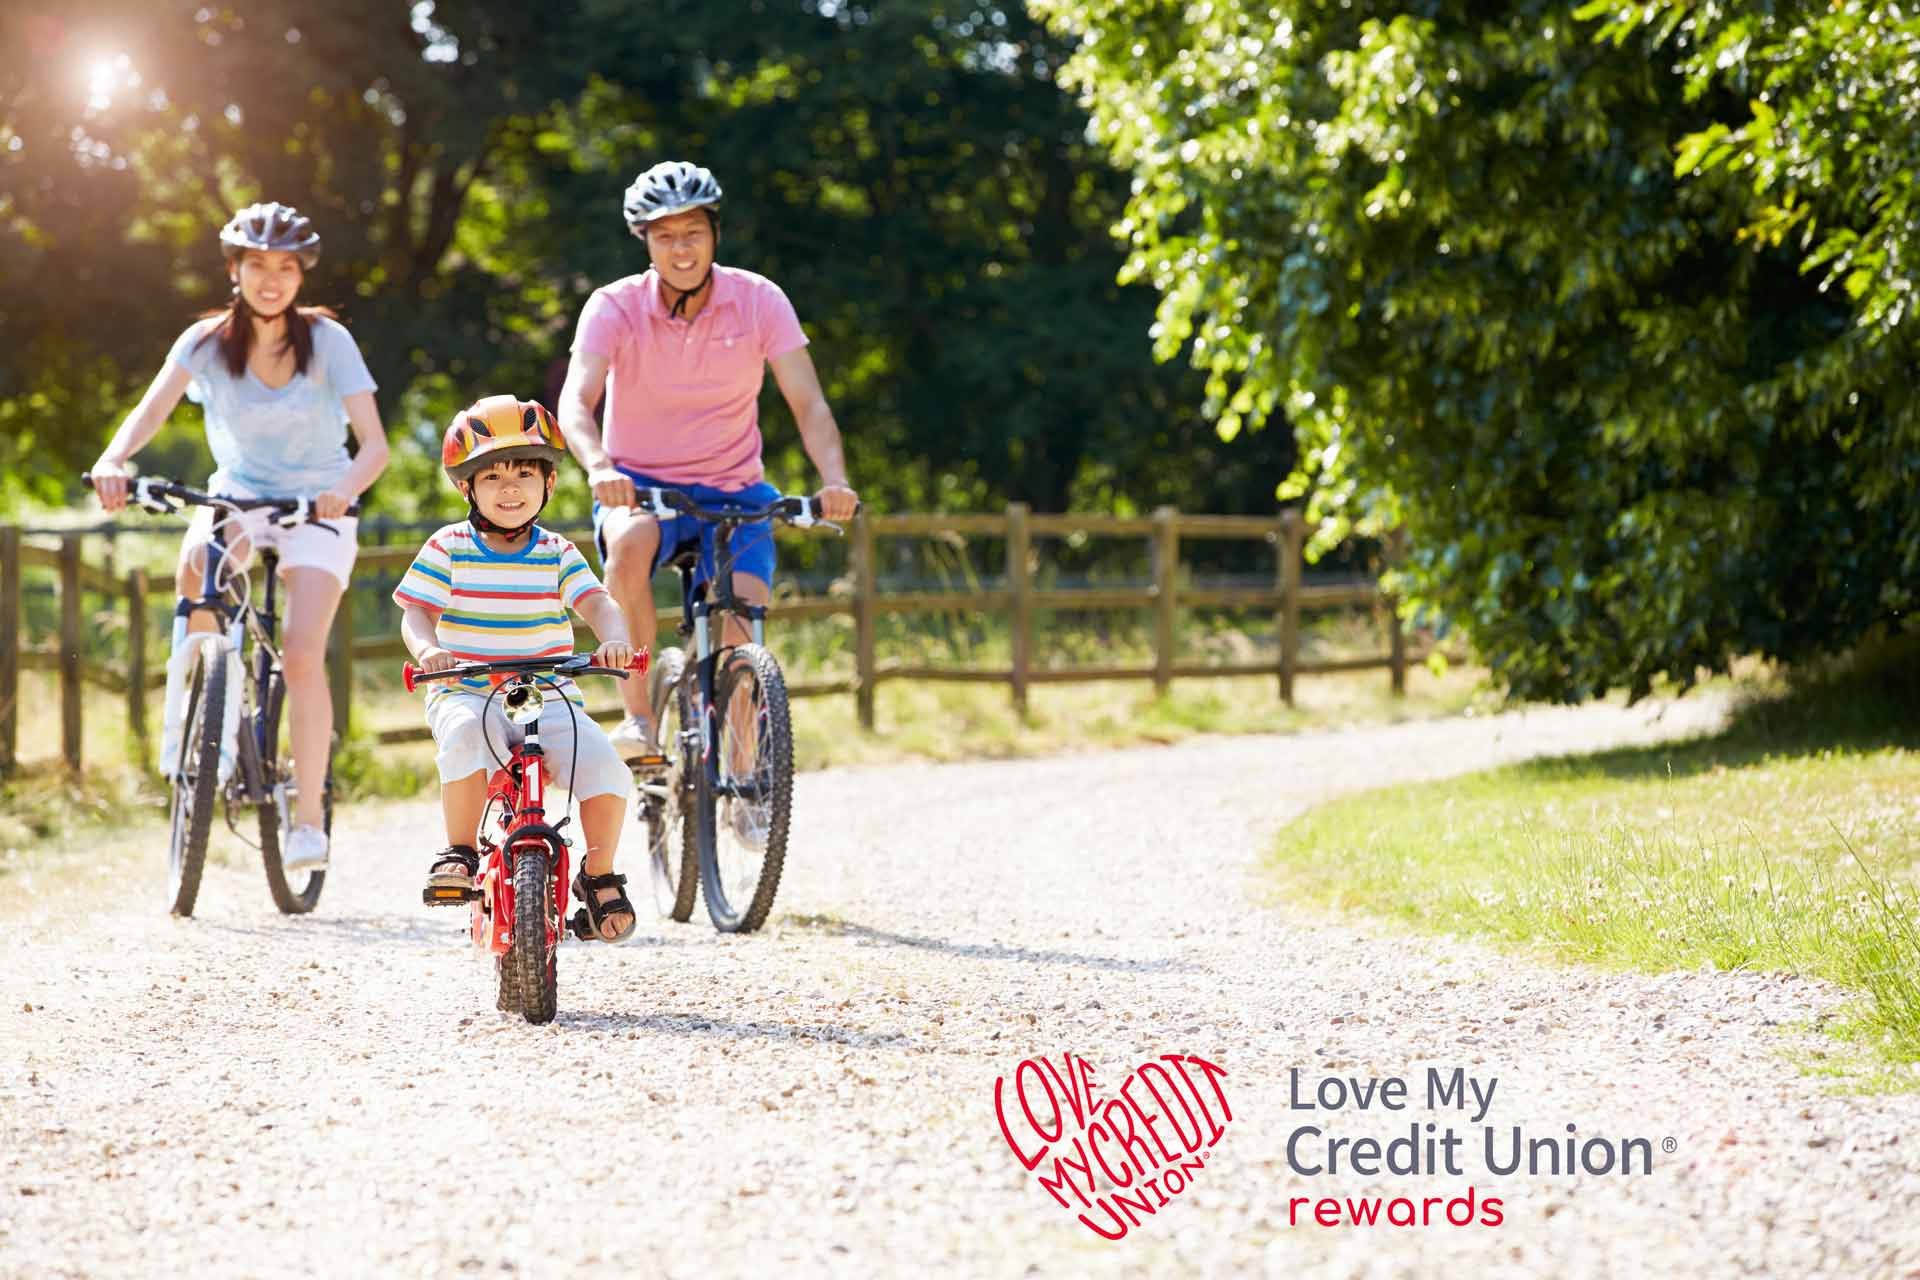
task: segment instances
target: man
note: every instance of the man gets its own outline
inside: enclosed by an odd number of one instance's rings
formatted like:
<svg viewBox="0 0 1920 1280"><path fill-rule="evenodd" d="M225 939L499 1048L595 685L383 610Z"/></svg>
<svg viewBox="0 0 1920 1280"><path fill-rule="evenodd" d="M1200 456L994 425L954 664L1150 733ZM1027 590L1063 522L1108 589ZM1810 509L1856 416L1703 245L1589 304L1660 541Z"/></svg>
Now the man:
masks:
<svg viewBox="0 0 1920 1280"><path fill-rule="evenodd" d="M764 506L779 495L764 479L757 399L768 365L797 424L805 450L821 476L820 508L826 519L850 519L859 501L848 481L840 433L827 403L792 305L778 285L755 273L716 264L722 190L710 171L686 162L663 162L641 174L626 192L622 208L630 229L647 247L652 269L597 289L582 311L559 407L559 425L573 453L588 471L594 499L594 525L610 592L623 610L634 645L651 647L657 631L651 577L684 536L703 538L702 577L713 576L713 526L681 517L665 523L633 509L636 485L677 488L704 505ZM770 524L763 522L735 532L733 586L740 598L763 606L770 598L775 556ZM620 681L627 717L610 736L627 757L658 758L644 681ZM736 619L729 619L728 644L748 640ZM603 391L607 394L604 436L594 417Z"/></svg>

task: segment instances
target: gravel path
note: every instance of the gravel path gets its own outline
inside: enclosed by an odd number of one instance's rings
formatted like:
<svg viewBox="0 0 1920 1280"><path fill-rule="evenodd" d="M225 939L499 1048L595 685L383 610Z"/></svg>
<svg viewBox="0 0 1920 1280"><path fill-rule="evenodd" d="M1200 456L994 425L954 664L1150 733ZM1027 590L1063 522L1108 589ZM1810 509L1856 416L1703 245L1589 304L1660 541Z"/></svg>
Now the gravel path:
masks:
<svg viewBox="0 0 1920 1280"><path fill-rule="evenodd" d="M1816 983L1749 973L1620 976L1528 966L1464 944L1381 935L1262 899L1256 864L1275 827L1336 790L1701 729L1720 709L1697 700L1667 710L1597 707L1009 763L847 769L801 777L788 881L767 931L744 939L646 921L630 946L563 949L559 1019L541 1029L493 1012L491 968L465 945L454 913L416 906L424 853L438 844L432 801L343 812L333 879L316 917L289 921L274 914L257 868L212 869L194 921L167 919L155 880L82 928L46 926L14 909L0 943L0 1275L556 1275L625 1267L704 1280L790 1268L804 1274L1425 1276L1468 1262L1479 1275L1920 1276L1920 1097L1841 1097L1793 1064L1821 1042L1790 1029L1834 1006ZM995 1113L995 1078L1023 1082L1044 1126L1053 1114L1028 1058L1072 1053L1091 1063L1102 1115L1117 1128L1114 1092L1131 1069L1162 1054L1193 1055L1226 1071L1216 1090L1197 1064L1185 1076L1222 1131L1170 1203L1111 1243L1074 1220L1013 1158ZM1482 1121L1500 1136L1647 1138L1651 1173L1491 1177L1471 1114L1427 1109L1427 1071L1498 1083ZM1329 1137L1395 1137L1431 1120L1469 1136L1462 1173L1302 1175L1288 1167L1288 1138L1303 1124L1324 1130L1296 1154L1322 1160ZM1391 1225L1322 1227L1296 1198L1461 1197L1501 1198L1501 1225ZM1408 1109L1304 1113L1290 1106L1292 1071L1309 1098L1324 1078L1405 1078ZM1025 1149L1039 1144L1010 1092L1010 1131Z"/></svg>

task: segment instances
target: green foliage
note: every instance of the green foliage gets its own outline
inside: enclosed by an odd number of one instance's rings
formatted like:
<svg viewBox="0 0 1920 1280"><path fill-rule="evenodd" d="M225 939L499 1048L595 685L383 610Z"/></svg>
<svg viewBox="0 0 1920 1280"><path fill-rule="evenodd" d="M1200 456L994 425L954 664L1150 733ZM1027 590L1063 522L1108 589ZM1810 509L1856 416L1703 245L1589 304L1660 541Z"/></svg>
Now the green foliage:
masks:
<svg viewBox="0 0 1920 1280"><path fill-rule="evenodd" d="M1881 276L1860 281L1857 302L1824 288L1730 163L1745 101L1709 75L1675 76L1668 36L1690 15L1728 12L1709 3L1635 6L1658 30L1600 28L1563 3L1160 3L1155 0L1034 0L1056 30L1082 38L1064 77L1082 92L1099 136L1136 179L1121 231L1131 247L1125 274L1158 287L1157 354L1186 352L1207 377L1208 409L1228 436L1287 412L1300 438L1300 464L1286 491L1306 496L1331 540L1350 527L1405 527L1412 551L1404 583L1416 605L1462 626L1515 695L1576 701L1618 686L1643 696L1662 675L1684 685L1746 651L1792 660L1835 649L1907 611L1920 554L1920 517L1899 491L1920 457L1920 425L1897 380L1913 362L1903 311L1872 312ZM1840 174L1845 137L1829 118L1813 168ZM1760 50L1698 45L1701 59L1757 67ZM1785 173L1790 125L1774 123L1775 162ZM1868 177L1830 206L1863 211ZM1882 263L1866 239L1847 275ZM1897 51L1868 60L1891 78Z"/></svg>
<svg viewBox="0 0 1920 1280"><path fill-rule="evenodd" d="M228 296L213 232L235 204L261 196L293 202L314 216L326 243L305 298L339 306L367 356L396 451L373 509L424 517L458 509L433 467L439 429L454 408L485 392L552 393L588 290L647 265L617 210L631 175L666 155L691 155L717 169L729 193L721 259L774 277L793 295L845 434L856 479L880 507L975 507L1021 497L1045 509L1087 502L1125 510L1167 501L1220 510L1269 510L1290 440L1220 441L1197 411L1196 378L1147 358L1151 291L1115 284L1121 254L1105 231L1124 201L1126 180L1087 139L1086 119L1051 79L1067 50L1015 5L954 10L938 0L875 7L786 0L757 6L750 22L726 5L676 9L575 0L543 5L255 1L208 7L176 0L33 0L0 13L0 43L32 55L0 63L0 342L25 357L0 364L0 505L28 494L60 502L194 313ZM771 382L763 413L773 478L794 487L815 479ZM105 64L89 100L88 60L126 50L127 65ZM561 500L585 510L577 477Z"/></svg>

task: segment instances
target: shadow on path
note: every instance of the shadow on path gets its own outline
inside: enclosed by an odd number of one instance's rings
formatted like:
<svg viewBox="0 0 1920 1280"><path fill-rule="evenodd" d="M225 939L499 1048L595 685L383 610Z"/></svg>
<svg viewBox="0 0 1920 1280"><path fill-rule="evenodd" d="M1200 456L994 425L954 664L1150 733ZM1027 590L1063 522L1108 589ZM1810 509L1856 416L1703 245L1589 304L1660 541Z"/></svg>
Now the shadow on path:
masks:
<svg viewBox="0 0 1920 1280"><path fill-rule="evenodd" d="M829 916L786 916L779 921L784 926L854 938L856 945L879 946L899 946L936 951L968 958L1058 965L1120 971L1176 973L1199 972L1197 965L1169 959L1137 960L1052 949L1042 950L1000 943L971 943L881 930Z"/></svg>
<svg viewBox="0 0 1920 1280"><path fill-rule="evenodd" d="M910 1047L916 1043L909 1035L899 1032L866 1032L828 1024L795 1025L729 1021L696 1014L605 1012L561 1009L552 1026L587 1031L627 1030L746 1039L768 1039L800 1042L817 1041L859 1048Z"/></svg>

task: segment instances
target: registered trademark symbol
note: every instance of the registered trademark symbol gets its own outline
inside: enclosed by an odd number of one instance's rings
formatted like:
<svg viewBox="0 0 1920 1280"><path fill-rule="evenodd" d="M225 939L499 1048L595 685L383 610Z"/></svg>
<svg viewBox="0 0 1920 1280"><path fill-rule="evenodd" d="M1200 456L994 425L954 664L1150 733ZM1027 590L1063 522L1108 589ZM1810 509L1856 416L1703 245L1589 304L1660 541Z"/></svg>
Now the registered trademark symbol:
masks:
<svg viewBox="0 0 1920 1280"><path fill-rule="evenodd" d="M1662 1139L1661 1145L1663 1152L1670 1154L1674 1153L1677 1149L1678 1144L1675 1138L1669 1136Z"/></svg>

